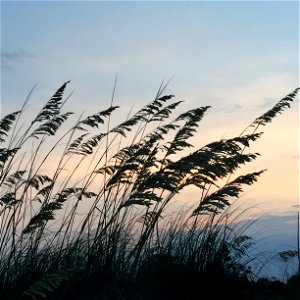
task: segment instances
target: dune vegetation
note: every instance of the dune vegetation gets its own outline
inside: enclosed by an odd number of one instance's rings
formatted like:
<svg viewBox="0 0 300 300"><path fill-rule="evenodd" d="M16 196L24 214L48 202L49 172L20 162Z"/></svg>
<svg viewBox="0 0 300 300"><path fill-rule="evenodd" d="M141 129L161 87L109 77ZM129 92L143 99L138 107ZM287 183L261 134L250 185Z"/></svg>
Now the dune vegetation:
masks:
<svg viewBox="0 0 300 300"><path fill-rule="evenodd" d="M0 123L0 299L198 299L296 299L299 295L299 276L292 277L287 284L258 278L252 265L254 258L247 252L254 242L253 238L244 233L244 227L234 226L239 220L240 212L232 209L232 204L241 194L246 187L255 183L265 170L236 175L244 165L253 162L259 154L251 152L251 145L262 136L262 128L291 105L298 93L298 88L279 101L269 110L254 120L238 137L220 139L196 149L189 140L197 133L199 124L210 106L197 107L182 113L176 112L182 101L175 101L174 96L165 94L166 85L162 84L154 100L113 127L111 119L118 108L112 104L106 109L89 116L74 118L73 112L64 111L66 102L73 99L63 96L69 82L65 82L35 116L30 121L22 119L30 94L21 109L4 117ZM180 210L172 218L167 212L175 197L179 200L181 191L190 186L197 188L200 202L186 210Z"/></svg>

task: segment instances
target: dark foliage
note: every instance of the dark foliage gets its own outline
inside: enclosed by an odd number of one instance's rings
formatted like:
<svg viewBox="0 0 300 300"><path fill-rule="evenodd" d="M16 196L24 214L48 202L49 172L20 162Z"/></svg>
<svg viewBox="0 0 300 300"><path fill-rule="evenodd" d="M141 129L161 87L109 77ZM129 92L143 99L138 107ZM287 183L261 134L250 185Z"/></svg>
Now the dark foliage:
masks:
<svg viewBox="0 0 300 300"><path fill-rule="evenodd" d="M273 118L290 106L297 94L297 89L281 100L270 110L258 118L246 128L252 132L236 137L218 140L195 149L189 140L196 134L201 121L208 110L209 106L195 108L181 114L170 122L171 117L182 101L173 101L174 95L163 95L166 86L161 86L154 100L114 128L109 127L110 117L118 107L113 106L79 120L55 140L58 133L65 129L66 123L73 113L61 111L65 107L64 92L69 82L65 82L54 94L24 131L17 125L27 101L22 109L3 118L0 122L0 190L0 299L128 299L132 300L169 299L294 299L299 296L299 276L291 277L286 284L265 279L255 281L256 275L249 264L252 260L248 251L254 240L234 226L234 213L228 210L235 199L239 198L245 187L253 184L265 170L241 175L232 180L232 176L246 164L256 159L259 154L247 152L250 144L263 136L256 129L271 122ZM184 214L179 211L177 220L170 221L167 208L172 205L174 197L190 185L199 189L198 203ZM296 253L292 251L281 252L282 259L287 259Z"/></svg>

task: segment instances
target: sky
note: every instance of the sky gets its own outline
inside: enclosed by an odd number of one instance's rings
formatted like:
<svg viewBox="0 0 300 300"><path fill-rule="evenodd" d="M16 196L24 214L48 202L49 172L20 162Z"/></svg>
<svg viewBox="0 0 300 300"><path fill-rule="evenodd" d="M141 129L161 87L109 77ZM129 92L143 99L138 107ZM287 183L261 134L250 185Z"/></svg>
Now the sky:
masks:
<svg viewBox="0 0 300 300"><path fill-rule="evenodd" d="M162 80L172 79L167 89L167 93L175 94L177 100L184 100L183 109L208 105L213 106L201 123L199 137L195 142L196 146L238 134L257 117L269 109L280 99L299 86L299 1L193 1L189 2L167 1L106 2L102 1L1 1L1 116L19 109L33 85L38 83L28 107L33 110L42 105L64 81L71 80L68 91L76 90L69 101L71 111L92 113L109 107L115 76L119 74L114 103L120 105L124 116L133 107L137 109L153 99ZM295 216L299 202L299 97L289 110L278 117L264 129L265 135L253 147L254 151L261 153L261 157L249 166L250 171L269 169L257 183L249 188L242 199L250 205L259 205L263 214Z"/></svg>

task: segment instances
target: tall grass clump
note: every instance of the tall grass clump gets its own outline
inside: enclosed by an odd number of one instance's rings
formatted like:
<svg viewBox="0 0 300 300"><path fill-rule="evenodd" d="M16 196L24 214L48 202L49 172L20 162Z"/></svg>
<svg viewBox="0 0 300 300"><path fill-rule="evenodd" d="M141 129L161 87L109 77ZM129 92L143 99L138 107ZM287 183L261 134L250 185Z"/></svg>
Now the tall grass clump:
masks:
<svg viewBox="0 0 300 300"><path fill-rule="evenodd" d="M99 299L193 299L194 292L202 293L203 299L212 299L217 291L210 292L209 283L214 281L229 290L232 282L238 282L245 288L253 274L247 264L252 259L246 256L247 249L252 245L252 238L229 226L230 217L234 223L235 214L228 211L233 199L239 197L245 186L253 184L265 170L261 170L235 177L236 171L246 164L254 161L259 154L249 151L250 145L263 135L259 130L287 108L297 95L298 88L278 102L275 106L252 122L241 135L231 138L218 140L198 148L193 147L190 140L197 132L200 123L210 106L201 106L175 115L175 111L182 101L174 101L174 95L164 95L166 85L162 84L154 100L117 125L112 127L111 117L119 107L113 105L94 114L72 121L72 112L64 111L66 100L64 94L69 82L65 82L54 94L31 121L25 122L22 118L29 96L21 109L4 117L0 123L0 291L1 299L74 299L98 295ZM187 186L194 186L200 191L197 205L184 212L178 210L178 217L172 221L164 214L175 198Z"/></svg>

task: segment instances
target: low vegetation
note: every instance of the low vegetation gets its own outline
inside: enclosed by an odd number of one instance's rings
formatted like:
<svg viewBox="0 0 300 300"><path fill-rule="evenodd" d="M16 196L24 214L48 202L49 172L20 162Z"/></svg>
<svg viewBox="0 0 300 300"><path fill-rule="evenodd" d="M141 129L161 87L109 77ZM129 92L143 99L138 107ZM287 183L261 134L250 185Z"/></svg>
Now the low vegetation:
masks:
<svg viewBox="0 0 300 300"><path fill-rule="evenodd" d="M249 152L251 144L262 136L261 128L291 105L297 94L298 88L275 104L271 109L254 120L241 135L231 138L218 140L198 148L193 147L190 140L196 133L200 122L210 106L198 107L179 114L174 112L182 101L174 101L174 95L164 95L166 85L162 85L153 101L117 125L112 127L111 117L118 107L113 105L106 109L86 117L82 116L71 125L72 113L63 111L65 107L64 93L69 82L65 82L56 92L33 119L27 123L22 119L30 94L21 109L4 117L0 123L0 299L221 299L293 299L295 293L299 293L299 277L293 276L287 284L263 279L257 280L257 275L251 266L254 258L247 251L253 243L252 238L244 234L244 228L236 226L240 213L231 208L233 201L239 197L245 186L252 185L265 170L237 176L236 172L244 165L252 162L260 154ZM199 202L187 210L179 209L174 218L167 213L176 196L179 200L181 191L190 186L198 188Z"/></svg>

